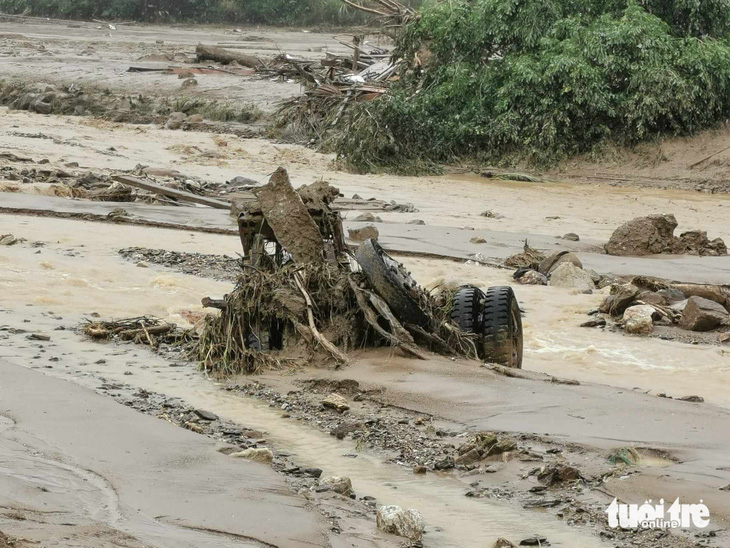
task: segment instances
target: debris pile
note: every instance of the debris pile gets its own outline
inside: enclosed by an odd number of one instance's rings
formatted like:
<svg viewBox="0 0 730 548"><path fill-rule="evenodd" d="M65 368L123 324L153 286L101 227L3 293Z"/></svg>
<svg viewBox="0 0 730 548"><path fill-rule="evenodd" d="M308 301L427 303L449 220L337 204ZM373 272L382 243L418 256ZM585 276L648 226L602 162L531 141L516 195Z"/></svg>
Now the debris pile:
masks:
<svg viewBox="0 0 730 548"><path fill-rule="evenodd" d="M705 231L695 230L682 233L677 237L673 234L678 224L675 216L670 214L662 214L636 218L622 225L615 230L605 248L606 252L611 255L624 256L639 256L657 254L684 254L704 256L712 256L727 255L727 248L723 240L719 238L710 241Z"/></svg>
<svg viewBox="0 0 730 548"><path fill-rule="evenodd" d="M338 365L348 363L347 353L358 348L388 344L411 356L425 359L424 348L449 355L477 356L471 335L456 328L449 319L450 295L445 292L435 297L422 290L401 266L387 255L372 239L363 242L354 257L345 243L340 214L330 206L340 192L322 181L294 190L284 169L280 168L272 176L268 184L254 190L256 199L245 203L237 221L245 257L235 288L222 299L203 299L206 306L219 309L220 314L207 317L197 345L197 356L204 369L222 374L249 372L313 361L333 361Z"/></svg>
<svg viewBox="0 0 730 548"><path fill-rule="evenodd" d="M596 288L600 289L609 285L616 279L613 275L601 275L592 270L584 269L581 261L574 253L567 251L556 251L546 256L525 243L525 249L522 253L509 257L505 262L506 266L518 267L512 276L519 284L534 285L547 285L572 289L582 293L592 293Z"/></svg>
<svg viewBox="0 0 730 548"><path fill-rule="evenodd" d="M156 349L163 343L168 344L174 344L189 343L194 336L191 332L177 328L175 324L168 323L160 319L147 316L124 319L105 321L101 320L87 320L81 327L82 333L95 340L119 340L144 344Z"/></svg>

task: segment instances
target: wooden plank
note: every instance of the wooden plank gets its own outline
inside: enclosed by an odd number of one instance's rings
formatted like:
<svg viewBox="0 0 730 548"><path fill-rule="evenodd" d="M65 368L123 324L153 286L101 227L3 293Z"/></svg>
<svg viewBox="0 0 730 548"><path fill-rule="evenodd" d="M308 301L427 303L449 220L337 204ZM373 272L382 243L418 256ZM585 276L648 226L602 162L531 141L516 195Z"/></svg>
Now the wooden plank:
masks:
<svg viewBox="0 0 730 548"><path fill-rule="evenodd" d="M113 179L123 184L165 196L176 199L180 201L195 203L208 206L213 208L229 210L231 206L231 203L211 198L197 195L187 192L166 187L147 180L137 178L126 175L113 175Z"/></svg>

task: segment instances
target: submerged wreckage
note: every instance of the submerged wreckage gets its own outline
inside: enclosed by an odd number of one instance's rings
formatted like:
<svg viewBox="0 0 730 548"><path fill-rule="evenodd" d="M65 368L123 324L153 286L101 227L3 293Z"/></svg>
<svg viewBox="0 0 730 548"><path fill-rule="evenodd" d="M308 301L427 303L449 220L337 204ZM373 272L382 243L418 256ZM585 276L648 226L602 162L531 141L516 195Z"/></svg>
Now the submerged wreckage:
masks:
<svg viewBox="0 0 730 548"><path fill-rule="evenodd" d="M367 239L353 252L345 241L341 215L330 206L340 192L322 181L294 190L284 169L279 167L267 184L255 190L256 199L246 203L237 220L244 254L243 270L233 291L221 299L203 298L203 306L221 309L220 315L208 317L197 345L197 357L207 370L223 373L254 372L264 367L319 358L341 365L348 362L347 353L360 348L390 345L413 357L426 359L425 351L475 358L512 367L522 367L522 326L519 306L511 287L493 287L484 292L473 285L428 293L417 284L403 266L388 255L376 241Z"/></svg>

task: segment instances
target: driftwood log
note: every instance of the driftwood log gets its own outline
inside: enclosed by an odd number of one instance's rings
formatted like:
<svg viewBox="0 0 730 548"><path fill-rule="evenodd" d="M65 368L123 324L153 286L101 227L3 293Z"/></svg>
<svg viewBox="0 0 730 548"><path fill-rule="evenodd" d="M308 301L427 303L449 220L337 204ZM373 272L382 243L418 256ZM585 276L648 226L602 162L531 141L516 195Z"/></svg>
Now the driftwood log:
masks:
<svg viewBox="0 0 730 548"><path fill-rule="evenodd" d="M198 62L207 61L213 61L227 65L235 61L242 66L256 69L265 65L259 58L238 52L216 47L199 44L196 48L196 53Z"/></svg>

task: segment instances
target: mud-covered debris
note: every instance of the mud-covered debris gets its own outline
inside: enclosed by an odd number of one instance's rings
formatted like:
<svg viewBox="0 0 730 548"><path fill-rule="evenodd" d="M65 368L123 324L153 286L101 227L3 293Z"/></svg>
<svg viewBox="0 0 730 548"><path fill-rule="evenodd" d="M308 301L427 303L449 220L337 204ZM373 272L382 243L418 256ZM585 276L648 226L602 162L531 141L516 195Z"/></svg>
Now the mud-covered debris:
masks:
<svg viewBox="0 0 730 548"><path fill-rule="evenodd" d="M413 541L420 541L422 538L425 522L418 510L410 509L405 510L398 506L392 505L379 507L376 516L376 522L378 529L388 533L407 538Z"/></svg>
<svg viewBox="0 0 730 548"><path fill-rule="evenodd" d="M234 458L240 458L264 464L271 464L274 456L271 450L267 448L249 448L242 451L231 453L228 455Z"/></svg>
<svg viewBox="0 0 730 548"><path fill-rule="evenodd" d="M561 463L552 463L541 468L537 475L537 479L543 484L547 486L555 485L582 479L580 472L576 467Z"/></svg>
<svg viewBox="0 0 730 548"><path fill-rule="evenodd" d="M352 483L349 477L339 476L329 476L320 480L319 487L323 490L329 490L347 497L353 492Z"/></svg>
<svg viewBox="0 0 730 548"><path fill-rule="evenodd" d="M530 268L537 269L540 263L545 257L545 255L539 251L529 246L529 245L526 239L523 248L523 252L511 256L506 259L504 264L509 267L516 268Z"/></svg>
<svg viewBox="0 0 730 548"><path fill-rule="evenodd" d="M676 400L680 401L698 403L702 403L705 401L703 397L696 395L691 395L687 396L676 398Z"/></svg>
<svg viewBox="0 0 730 548"><path fill-rule="evenodd" d="M698 296L691 296L684 307L680 321L680 327L693 331L709 331L718 327L730 325L730 315L725 307L718 303Z"/></svg>
<svg viewBox="0 0 730 548"><path fill-rule="evenodd" d="M321 403L324 407L333 409L340 413L342 413L350 409L350 405L344 397L336 393L332 393L323 399Z"/></svg>
<svg viewBox="0 0 730 548"><path fill-rule="evenodd" d="M613 451L607 458L608 462L615 465L622 464L628 466L636 465L641 461L641 455L634 447L622 447Z"/></svg>
<svg viewBox="0 0 730 548"><path fill-rule="evenodd" d="M487 240L481 237L473 237L470 239L470 243L475 244L482 244L486 243Z"/></svg>
<svg viewBox="0 0 730 548"><path fill-rule="evenodd" d="M36 333L32 333L26 337L26 339L36 341L50 341L51 337L50 336Z"/></svg>
<svg viewBox="0 0 730 548"><path fill-rule="evenodd" d="M504 215L498 213L491 210L486 210L479 215L486 218L496 219L500 219L504 218Z"/></svg>

